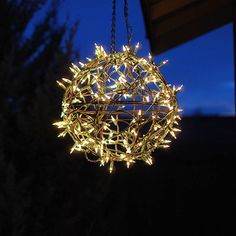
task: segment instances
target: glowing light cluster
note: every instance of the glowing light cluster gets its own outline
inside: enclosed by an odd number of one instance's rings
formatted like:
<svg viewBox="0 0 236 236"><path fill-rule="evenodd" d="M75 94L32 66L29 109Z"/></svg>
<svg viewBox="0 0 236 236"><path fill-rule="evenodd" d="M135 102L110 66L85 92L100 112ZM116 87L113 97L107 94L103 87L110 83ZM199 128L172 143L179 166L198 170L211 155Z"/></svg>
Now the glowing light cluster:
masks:
<svg viewBox="0 0 236 236"><path fill-rule="evenodd" d="M176 132L181 131L176 126L180 118L176 94L182 88L168 85L159 70L160 66L164 65L167 61L162 62L158 67L153 63L150 54L148 59L140 58L136 55L140 44L137 44L133 50L127 46L123 46L123 52L107 54L102 46L96 46L95 55L95 59L88 59L87 63L72 64L71 70L74 78L71 80L64 78L58 83L65 91L62 106L61 121L54 123L58 128L62 129L59 137L69 134L73 140L74 144L71 149L71 153L76 150L85 152L86 157L89 161L98 162L102 165L109 164L109 169L111 173L113 169L114 162L119 161L126 162L127 168L137 160L142 160L151 165L152 161L151 153L157 148L165 148L169 147L170 140L165 139L169 133L176 139Z"/></svg>

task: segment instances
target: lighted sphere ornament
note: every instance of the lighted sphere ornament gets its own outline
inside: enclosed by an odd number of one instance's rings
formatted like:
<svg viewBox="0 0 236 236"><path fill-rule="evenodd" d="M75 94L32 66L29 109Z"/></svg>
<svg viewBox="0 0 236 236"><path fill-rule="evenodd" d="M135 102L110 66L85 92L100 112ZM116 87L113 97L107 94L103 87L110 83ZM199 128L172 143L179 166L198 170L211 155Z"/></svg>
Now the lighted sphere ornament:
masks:
<svg viewBox="0 0 236 236"><path fill-rule="evenodd" d="M62 120L53 124L64 131L58 135L64 137L67 133L73 139L74 143L71 149L71 153L76 150L85 152L87 159L91 161L98 161L100 165L109 164L110 173L113 170L114 162L126 162L128 167L137 160L142 160L151 165L152 161L151 153L157 148L168 148L170 141L166 139L169 134L176 138L175 132L181 131L176 126L180 118L176 94L181 88L172 87L166 83L158 68L166 63L166 60L157 67L152 61L151 56L147 59L141 58L136 55L139 45L138 43L133 50L127 46L123 46L123 52L107 54L101 46L97 46L95 51L96 57L93 59L88 59L88 63L84 64L80 62L79 65L72 64L71 70L74 78L71 80L63 78L58 84L65 90L62 106ZM91 156L96 158L91 160Z"/></svg>

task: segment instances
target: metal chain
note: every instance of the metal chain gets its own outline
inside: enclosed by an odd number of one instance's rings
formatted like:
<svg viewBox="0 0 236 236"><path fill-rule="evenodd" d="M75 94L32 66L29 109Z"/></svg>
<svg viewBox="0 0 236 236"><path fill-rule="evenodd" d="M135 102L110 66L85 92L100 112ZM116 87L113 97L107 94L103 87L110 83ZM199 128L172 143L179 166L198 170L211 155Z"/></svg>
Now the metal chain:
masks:
<svg viewBox="0 0 236 236"><path fill-rule="evenodd" d="M115 53L116 51L116 0L112 0L112 15L111 32L111 53ZM126 28L128 45L129 47L131 43L132 33L132 28L129 22L128 7L128 0L124 0L124 13Z"/></svg>
<svg viewBox="0 0 236 236"><path fill-rule="evenodd" d="M116 51L116 0L113 0L112 3L112 17L111 32L111 53L115 53Z"/></svg>
<svg viewBox="0 0 236 236"><path fill-rule="evenodd" d="M128 46L130 46L132 35L132 28L129 22L128 9L128 0L124 0L124 11L125 21L127 34Z"/></svg>

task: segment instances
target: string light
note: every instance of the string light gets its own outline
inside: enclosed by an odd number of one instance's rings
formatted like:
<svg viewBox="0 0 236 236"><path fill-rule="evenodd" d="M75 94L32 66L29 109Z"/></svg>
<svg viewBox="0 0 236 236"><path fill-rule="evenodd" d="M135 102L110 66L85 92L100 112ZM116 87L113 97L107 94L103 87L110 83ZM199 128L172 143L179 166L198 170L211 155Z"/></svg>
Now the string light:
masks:
<svg viewBox="0 0 236 236"><path fill-rule="evenodd" d="M128 46L123 46L123 51L108 54L101 46L96 45L95 56L94 60L89 58L87 63L80 62L78 66L74 64L69 68L73 74L73 79L64 78L60 81L57 81L58 85L66 91L62 103L62 110L61 121L53 124L63 131L57 136L62 137L68 135L73 139L74 143L71 149L71 153L75 151L83 151L88 161L99 162L101 166L109 163L109 171L113 172L114 162L126 162L127 169L138 160L142 160L150 165L153 163L151 155L156 148L168 148L170 141L165 138L170 135L176 138L176 133L180 131L176 126L180 118L178 104L175 94L183 87L169 87L158 69L168 61L164 61L157 67L153 62L150 54L148 59L140 58L136 55L139 47L138 43L133 50Z"/></svg>

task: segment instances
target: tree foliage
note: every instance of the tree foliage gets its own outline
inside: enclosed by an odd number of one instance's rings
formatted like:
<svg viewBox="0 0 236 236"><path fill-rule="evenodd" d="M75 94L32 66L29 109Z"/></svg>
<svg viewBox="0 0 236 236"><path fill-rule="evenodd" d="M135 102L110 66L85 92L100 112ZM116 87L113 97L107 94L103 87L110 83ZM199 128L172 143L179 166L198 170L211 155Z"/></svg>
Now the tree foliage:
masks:
<svg viewBox="0 0 236 236"><path fill-rule="evenodd" d="M68 28L66 23L59 25L57 19L59 1L33 0L0 0L0 6L0 126L1 130L0 145L0 235L64 235L69 232L77 236L79 232L89 233L96 217L94 213L89 217L95 211L106 195L109 178L104 180L106 174L98 176L99 172L88 166L78 154L70 159L68 153L70 141L56 139L57 131L52 124L60 114L60 106L62 93L55 83L60 77L68 75L68 67L71 61L79 57L73 45L73 39L77 29L77 23ZM42 14L41 20L35 23L34 18L38 14ZM90 174L90 179L85 177Z"/></svg>

